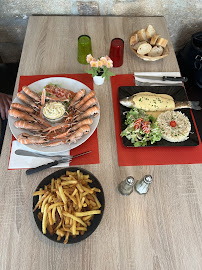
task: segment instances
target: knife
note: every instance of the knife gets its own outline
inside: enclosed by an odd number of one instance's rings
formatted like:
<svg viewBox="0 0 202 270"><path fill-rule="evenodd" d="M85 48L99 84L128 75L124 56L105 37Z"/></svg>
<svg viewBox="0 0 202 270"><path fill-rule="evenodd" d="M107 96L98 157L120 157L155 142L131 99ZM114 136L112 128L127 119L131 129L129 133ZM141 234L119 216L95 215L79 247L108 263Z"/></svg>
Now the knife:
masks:
<svg viewBox="0 0 202 270"><path fill-rule="evenodd" d="M27 175L31 175L32 174L43 170L59 164L60 163L64 163L68 161L70 161L74 158L87 154L93 151L88 151L86 152L75 155L71 155L67 157L63 157L59 159L57 159L52 162L45 164L42 165L35 168L30 169L29 168L26 172ZM49 158L55 159L55 157L53 157L49 156ZM41 156L42 158L42 155Z"/></svg>
<svg viewBox="0 0 202 270"><path fill-rule="evenodd" d="M15 154L18 155L26 156L41 157L51 159L56 160L54 159L61 158L67 158L72 156L68 155L57 155L51 156L39 153L32 152L18 149L18 150L15 151Z"/></svg>
<svg viewBox="0 0 202 270"><path fill-rule="evenodd" d="M141 75L137 75L134 77L145 79L157 80L166 81L176 81L187 82L188 80L188 78L186 77L182 77L166 76L153 76Z"/></svg>

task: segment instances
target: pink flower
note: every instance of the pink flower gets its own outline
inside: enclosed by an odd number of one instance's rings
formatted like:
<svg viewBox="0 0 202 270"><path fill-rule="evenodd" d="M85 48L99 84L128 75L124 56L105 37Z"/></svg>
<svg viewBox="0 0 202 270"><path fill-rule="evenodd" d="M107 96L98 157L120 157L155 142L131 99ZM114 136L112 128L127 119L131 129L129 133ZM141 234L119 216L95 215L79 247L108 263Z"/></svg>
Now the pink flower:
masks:
<svg viewBox="0 0 202 270"><path fill-rule="evenodd" d="M96 61L91 61L90 63L91 67L98 67L98 62Z"/></svg>
<svg viewBox="0 0 202 270"><path fill-rule="evenodd" d="M98 63L98 67L102 67L103 66L103 62L100 60L98 60L97 63Z"/></svg>
<svg viewBox="0 0 202 270"><path fill-rule="evenodd" d="M87 54L86 60L89 64L93 59L93 57L90 53L88 56Z"/></svg>
<svg viewBox="0 0 202 270"><path fill-rule="evenodd" d="M113 61L112 60L108 60L107 62L107 66L106 64L107 68L112 68L113 66Z"/></svg>
<svg viewBox="0 0 202 270"><path fill-rule="evenodd" d="M106 55L105 57L107 60L107 61L112 59L110 57Z"/></svg>
<svg viewBox="0 0 202 270"><path fill-rule="evenodd" d="M101 57L100 60L105 67L107 65L107 61L106 57Z"/></svg>

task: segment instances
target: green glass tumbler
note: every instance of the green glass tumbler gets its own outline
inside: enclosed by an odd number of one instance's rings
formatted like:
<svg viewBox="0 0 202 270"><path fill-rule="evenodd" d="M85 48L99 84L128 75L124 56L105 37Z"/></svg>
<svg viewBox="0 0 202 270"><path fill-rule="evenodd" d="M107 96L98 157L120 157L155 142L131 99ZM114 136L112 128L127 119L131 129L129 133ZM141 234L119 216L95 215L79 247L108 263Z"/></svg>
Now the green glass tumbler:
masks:
<svg viewBox="0 0 202 270"><path fill-rule="evenodd" d="M82 35L78 37L78 62L82 64L88 64L86 60L86 56L89 54L92 54L91 39L88 35Z"/></svg>

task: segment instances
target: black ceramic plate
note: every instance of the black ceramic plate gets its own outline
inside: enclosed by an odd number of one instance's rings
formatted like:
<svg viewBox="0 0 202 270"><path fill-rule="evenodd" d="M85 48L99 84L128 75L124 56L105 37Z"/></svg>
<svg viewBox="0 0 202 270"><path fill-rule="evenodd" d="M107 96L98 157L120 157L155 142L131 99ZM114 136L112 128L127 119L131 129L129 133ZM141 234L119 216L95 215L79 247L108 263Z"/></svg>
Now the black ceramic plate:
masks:
<svg viewBox="0 0 202 270"><path fill-rule="evenodd" d="M180 86L122 86L120 87L119 88L119 101L124 98L140 92L152 92L158 94L167 94L171 96L177 101L187 101L187 98L186 93L184 87ZM191 124L191 131L189 135L189 139L183 142L175 143L169 142L163 139L162 139L154 144L153 145L149 143L148 144L147 146L196 146L199 145L199 142L196 131L191 114L190 109L180 109L180 111L186 115L189 119ZM130 110L131 109L124 106L119 103L120 107L121 121L121 128L122 132L127 126L125 124L126 117L123 113ZM122 137L123 145L129 147L134 147L130 140L129 141L126 137Z"/></svg>
<svg viewBox="0 0 202 270"><path fill-rule="evenodd" d="M98 188L102 191L97 193L97 197L101 204L102 205L100 209L102 213L98 215L94 215L94 217L92 221L91 220L91 225L87 227L87 231L83 235L79 235L74 238L71 235L67 244L77 243L85 239L91 235L96 229L101 221L103 215L105 204L104 193L101 185L97 178L90 172L84 169L77 167L67 167L67 168L59 170L51 174L42 180L38 186L36 190L36 191L40 189L40 188L44 188L44 185L46 185L50 183L52 178L57 178L65 174L66 170L71 171L75 171L79 170L85 174L89 174L89 177L92 181L92 183L89 183L89 186ZM51 240L52 240L58 243L63 243L64 241L64 237L59 241L57 241L57 234L51 235L47 230L47 234L42 234ZM34 213L33 211L35 221L40 231L42 232L42 223L38 218L39 209L37 209ZM38 200L38 196L34 196L33 199L33 210Z"/></svg>

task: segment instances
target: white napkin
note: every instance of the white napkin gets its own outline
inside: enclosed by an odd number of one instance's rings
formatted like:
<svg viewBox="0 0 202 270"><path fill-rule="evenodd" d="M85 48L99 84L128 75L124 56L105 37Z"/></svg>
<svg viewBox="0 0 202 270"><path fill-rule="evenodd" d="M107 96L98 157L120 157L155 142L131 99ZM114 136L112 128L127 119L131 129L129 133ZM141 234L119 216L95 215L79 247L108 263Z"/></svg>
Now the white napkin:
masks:
<svg viewBox="0 0 202 270"><path fill-rule="evenodd" d="M183 83L178 81L167 81L148 79L138 77L138 75L141 76L157 76L161 77L166 76L179 77L181 76L180 72L134 72L135 82L136 85L150 85L151 83L151 86L160 85L183 85Z"/></svg>
<svg viewBox="0 0 202 270"><path fill-rule="evenodd" d="M15 139L12 143L12 145L9 163L8 169L23 169L34 168L41 165L46 164L53 161L52 159L37 157L26 156L16 155L15 152L17 150L23 150L39 153L35 151L31 149L30 149L25 146L21 144L16 140ZM67 167L69 166L69 162L64 162L66 163L61 163L53 167ZM70 151L66 151L64 152L57 154L59 155L70 155ZM45 153L47 155L51 156L51 154Z"/></svg>

